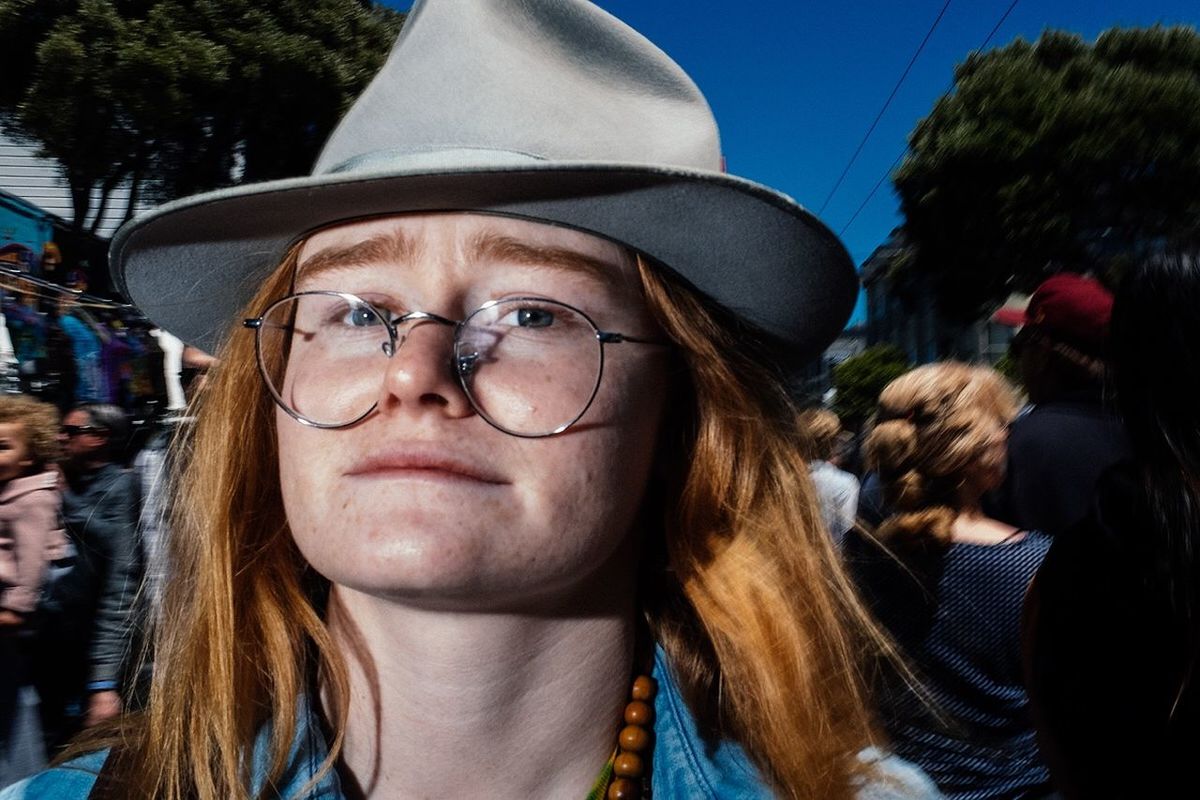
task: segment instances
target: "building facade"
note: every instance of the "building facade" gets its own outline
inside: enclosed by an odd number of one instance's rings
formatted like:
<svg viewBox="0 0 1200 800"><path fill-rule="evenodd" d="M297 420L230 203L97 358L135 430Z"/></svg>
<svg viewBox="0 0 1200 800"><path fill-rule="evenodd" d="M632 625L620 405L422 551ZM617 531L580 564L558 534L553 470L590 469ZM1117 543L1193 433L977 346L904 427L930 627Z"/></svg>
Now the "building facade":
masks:
<svg viewBox="0 0 1200 800"><path fill-rule="evenodd" d="M955 359L994 364L1007 354L1013 331L1007 327L991 323L986 316L967 324L950 320L939 310L933 289L926 276L895 268L906 258L908 245L901 230L897 228L861 265L860 272L867 298L866 345L890 343L905 351L915 365L946 359Z"/></svg>

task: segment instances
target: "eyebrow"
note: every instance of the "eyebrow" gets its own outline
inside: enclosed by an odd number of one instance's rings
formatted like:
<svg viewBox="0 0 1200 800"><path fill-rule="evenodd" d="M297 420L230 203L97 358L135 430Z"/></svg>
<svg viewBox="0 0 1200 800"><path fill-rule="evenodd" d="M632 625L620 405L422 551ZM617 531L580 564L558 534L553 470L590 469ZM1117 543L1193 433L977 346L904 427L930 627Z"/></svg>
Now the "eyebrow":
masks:
<svg viewBox="0 0 1200 800"><path fill-rule="evenodd" d="M333 245L317 251L299 263L296 270L295 281L313 278L323 273L349 267L388 263L410 263L416 260L421 251L420 243L399 230L379 234L347 246Z"/></svg>
<svg viewBox="0 0 1200 800"><path fill-rule="evenodd" d="M585 254L569 248L536 245L511 237L483 231L471 240L471 256L477 260L505 262L569 272L581 272L598 279L607 280L620 275L619 266L605 259Z"/></svg>
<svg viewBox="0 0 1200 800"><path fill-rule="evenodd" d="M472 238L467 246L470 259L481 261L500 261L523 265L585 274L600 279L609 279L620 275L619 266L606 259L585 254L569 248L537 245L512 237L490 232L481 232ZM310 280L320 274L350 267L389 263L414 263L423 251L422 243L398 230L379 234L347 246L333 245L319 250L306 258L297 266L295 281Z"/></svg>

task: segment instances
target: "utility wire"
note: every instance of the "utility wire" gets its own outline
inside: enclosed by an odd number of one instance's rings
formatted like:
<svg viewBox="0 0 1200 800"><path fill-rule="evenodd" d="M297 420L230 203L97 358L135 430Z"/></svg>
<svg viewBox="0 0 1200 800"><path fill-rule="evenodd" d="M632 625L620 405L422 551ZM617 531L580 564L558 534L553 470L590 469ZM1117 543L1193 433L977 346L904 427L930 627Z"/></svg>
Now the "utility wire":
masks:
<svg viewBox="0 0 1200 800"><path fill-rule="evenodd" d="M908 150L907 143L900 153L876 183L851 217L839 231L839 237L843 236L849 228L873 198L886 180L890 177ZM993 38L1018 4L1020 0L1013 0L978 49L982 51L990 44ZM953 80L947 90L953 89Z"/></svg>
<svg viewBox="0 0 1200 800"><path fill-rule="evenodd" d="M0 279L14 279L54 292L56 296L67 295L81 300L83 304L97 307L136 310L134 306L126 303L116 302L84 293L82 291L69 288L56 283L39 278L9 267L0 267ZM46 299L51 299L42 293L37 295Z"/></svg>
<svg viewBox="0 0 1200 800"><path fill-rule="evenodd" d="M840 187L885 113L896 96L900 88L951 4L952 0L947 0L911 58L895 85L832 188L817 212L817 217L822 214Z"/></svg>

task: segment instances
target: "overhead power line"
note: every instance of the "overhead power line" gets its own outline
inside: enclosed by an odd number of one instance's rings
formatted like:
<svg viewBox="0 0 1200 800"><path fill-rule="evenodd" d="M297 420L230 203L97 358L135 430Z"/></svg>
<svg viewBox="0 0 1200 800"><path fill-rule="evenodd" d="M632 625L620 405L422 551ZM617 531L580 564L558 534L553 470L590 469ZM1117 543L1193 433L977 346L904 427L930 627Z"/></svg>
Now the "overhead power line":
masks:
<svg viewBox="0 0 1200 800"><path fill-rule="evenodd" d="M843 236L848 229L870 202L886 180L890 177L903 158L907 150L907 143L900 153L875 184L868 194L839 232L839 237ZM1020 0L1013 0L991 30L988 35L978 49L982 51L987 47L1018 4ZM952 81L947 91L954 86Z"/></svg>
<svg viewBox="0 0 1200 800"><path fill-rule="evenodd" d="M951 4L952 0L947 0L943 6L919 45L868 129L817 212L818 217L822 214L842 184L849 171L854 164L902 85Z"/></svg>

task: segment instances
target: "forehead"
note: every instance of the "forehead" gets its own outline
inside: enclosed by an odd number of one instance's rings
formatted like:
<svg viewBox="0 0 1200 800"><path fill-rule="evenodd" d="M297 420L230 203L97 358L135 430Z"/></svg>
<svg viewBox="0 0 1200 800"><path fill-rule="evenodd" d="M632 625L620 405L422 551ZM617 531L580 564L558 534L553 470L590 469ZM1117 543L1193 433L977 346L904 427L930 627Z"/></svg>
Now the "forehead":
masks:
<svg viewBox="0 0 1200 800"><path fill-rule="evenodd" d="M352 222L327 228L312 234L301 248L298 259L299 276L306 276L328 267L411 264L434 267L477 262L536 262L540 255L547 265L579 269L616 280L627 279L633 272L632 258L628 250L615 243L584 232L538 222L493 215L461 213L429 213L396 215Z"/></svg>
<svg viewBox="0 0 1200 800"><path fill-rule="evenodd" d="M87 413L81 410L71 410L63 419L63 425L86 425L90 424L90 419Z"/></svg>
<svg viewBox="0 0 1200 800"><path fill-rule="evenodd" d="M0 423L0 439L9 440L23 438L25 433L23 424L18 422L12 422L8 423Z"/></svg>

